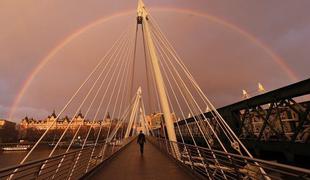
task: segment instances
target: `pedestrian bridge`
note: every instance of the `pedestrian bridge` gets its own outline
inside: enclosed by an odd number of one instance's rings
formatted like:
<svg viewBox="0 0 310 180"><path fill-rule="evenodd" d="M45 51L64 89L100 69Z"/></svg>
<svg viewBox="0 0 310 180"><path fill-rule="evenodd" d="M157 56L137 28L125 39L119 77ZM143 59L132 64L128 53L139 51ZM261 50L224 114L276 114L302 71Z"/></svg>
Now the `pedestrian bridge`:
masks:
<svg viewBox="0 0 310 180"><path fill-rule="evenodd" d="M250 152L235 133L208 98L163 33L155 19L148 11L143 2L139 0L137 11L136 22L133 27L129 26L106 53L64 105L57 115L53 114L52 122L18 165L0 170L0 179L121 179L264 179L310 179L310 170L257 159L252 156ZM144 58L146 62L138 62L145 65L146 84L148 93L147 112L142 94L142 86L138 87L136 94L133 94L135 67L138 33L141 28ZM56 127L57 122L68 124L61 131L56 142L46 158L34 161L29 161L30 157L35 154L38 147ZM145 154L141 157L134 141L138 131L143 131L148 137ZM71 120L61 120L65 111L73 115ZM269 122L270 110L267 115L264 125L272 127ZM82 124L88 124L87 130L82 132ZM256 109L258 114L266 113L264 109ZM79 114L82 108L86 109L85 116ZM75 149L74 144L78 140L80 149ZM204 147L200 147L197 140L204 142ZM305 110L302 117L306 117L309 111ZM191 138L190 142L185 140L184 135ZM78 125L76 117L82 117L78 121L83 122ZM192 124L188 125L189 116ZM98 125L95 121L102 119ZM66 145L66 150L63 149L62 144ZM205 112L209 112L210 116L206 116ZM73 124L76 130L72 132ZM160 131L155 130L159 125ZM179 122L183 122L181 129ZM58 149L65 153L59 153ZM154 120L155 126L151 125Z"/></svg>

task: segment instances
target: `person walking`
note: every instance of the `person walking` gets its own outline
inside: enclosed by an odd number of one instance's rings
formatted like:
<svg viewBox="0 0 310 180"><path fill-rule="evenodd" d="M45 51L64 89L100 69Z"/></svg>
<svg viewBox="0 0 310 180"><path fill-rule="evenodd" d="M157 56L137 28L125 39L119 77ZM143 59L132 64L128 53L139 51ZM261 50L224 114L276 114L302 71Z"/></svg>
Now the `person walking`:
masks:
<svg viewBox="0 0 310 180"><path fill-rule="evenodd" d="M144 149L144 145L146 142L145 136L143 132L141 130L138 136L137 141L137 142L140 146L140 151L141 155L143 155Z"/></svg>

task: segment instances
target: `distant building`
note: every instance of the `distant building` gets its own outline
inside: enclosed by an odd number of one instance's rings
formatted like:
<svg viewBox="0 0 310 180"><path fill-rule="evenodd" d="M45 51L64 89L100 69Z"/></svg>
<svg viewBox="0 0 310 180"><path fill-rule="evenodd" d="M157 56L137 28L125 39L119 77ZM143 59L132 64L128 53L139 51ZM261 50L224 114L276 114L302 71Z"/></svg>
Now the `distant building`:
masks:
<svg viewBox="0 0 310 180"><path fill-rule="evenodd" d="M0 143L15 142L17 141L18 131L17 133L16 127L16 123L2 119L0 119Z"/></svg>
<svg viewBox="0 0 310 180"><path fill-rule="evenodd" d="M285 139L291 140L292 136L294 135L295 129L299 126L300 120L299 114L290 107L279 107L272 109L269 116L268 123L265 128L261 135L262 135L261 139L264 140L276 139L280 138L278 134L283 135ZM266 115L269 107L265 107L265 109L261 110L259 115L257 111L245 112L241 112L241 120L243 117L244 125L241 130L241 138L256 138L260 136L260 132L263 127L265 120L263 115ZM298 136L297 137L297 141L305 142L309 141L310 131L310 127L308 123L305 123ZM307 103L301 103L300 106L307 105ZM297 105L292 105L293 107Z"/></svg>
<svg viewBox="0 0 310 180"><path fill-rule="evenodd" d="M56 119L57 117L54 110L52 114L45 119L41 120L36 120L32 118L28 118L27 116L21 120L20 126L20 130L30 129L31 128L39 130L45 130L51 127L51 130L56 129L63 129L67 128L71 120L72 120L72 122L69 127L71 129L76 129L80 126L84 127L88 127L92 126L94 128L98 128L102 125L104 127L106 127L110 125L111 121L109 114L107 116L105 120L95 120L93 121L84 119L84 117L81 112L75 117L73 119L66 116L64 118L60 118ZM55 121L56 120L56 123L54 123Z"/></svg>
<svg viewBox="0 0 310 180"><path fill-rule="evenodd" d="M156 129L161 127L161 123L164 119L164 117L163 113L154 113L146 116L146 121L147 121L150 128L152 129ZM172 119L175 123L177 119L175 113L172 113L171 115L172 117Z"/></svg>
<svg viewBox="0 0 310 180"><path fill-rule="evenodd" d="M154 129L162 127L161 126L161 122L163 119L163 113L154 113L146 116L146 120L150 128L150 129Z"/></svg>

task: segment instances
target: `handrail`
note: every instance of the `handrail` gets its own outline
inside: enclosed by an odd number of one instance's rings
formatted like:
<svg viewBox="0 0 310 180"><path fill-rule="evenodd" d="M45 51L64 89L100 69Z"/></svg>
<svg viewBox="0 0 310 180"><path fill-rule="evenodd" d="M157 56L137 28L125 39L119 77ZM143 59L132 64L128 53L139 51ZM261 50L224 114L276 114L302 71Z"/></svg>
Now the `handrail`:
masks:
<svg viewBox="0 0 310 180"><path fill-rule="evenodd" d="M65 155L73 154L82 150L78 149L78 150L74 150L66 153L64 153L50 157L51 158L43 158L35 160L30 161L23 164L21 164L15 165L0 169L0 173L4 171L14 170L15 169L20 168L31 165L41 162L45 162L45 161L53 159L51 160L54 160L58 158L58 157L61 158ZM82 151L86 151L84 150L88 149L93 147L87 147Z"/></svg>
<svg viewBox="0 0 310 180"><path fill-rule="evenodd" d="M259 163L270 164L268 165L273 165L285 168L290 168L290 169L306 173L310 174L310 170L308 169L288 165L279 163L275 163L271 161L262 160L262 159L253 158L245 156L240 156L242 155L230 153L217 150L211 150L205 147L203 147L199 146L199 149L202 149L209 152L213 152L227 156L227 155L239 158L242 158L246 160L250 160L255 161ZM190 144L186 144L181 142L169 141L175 143L182 145L191 147L196 148L196 146Z"/></svg>
<svg viewBox="0 0 310 180"><path fill-rule="evenodd" d="M215 180L216 179L223 179L227 178L232 179L240 179L240 177L244 178L245 177L257 179L281 179L281 177L288 177L304 179L310 179L310 170L308 169L301 168L263 160L240 155L238 154L228 153L217 150L209 149L204 147L196 146L190 144L186 144L179 142L170 141L162 138L152 137L148 137L149 141L156 145L160 149L183 165L187 167L197 174L201 175L205 178L209 178L212 176L216 176ZM173 147L177 147L179 148L181 155L176 155ZM264 171L260 171L259 169L264 169ZM216 159L212 155L216 155Z"/></svg>
<svg viewBox="0 0 310 180"><path fill-rule="evenodd" d="M81 178L82 176L90 171L110 157L112 156L125 146L133 140L131 138L129 141L125 140L121 146L111 147L115 145L107 144L107 150L110 153L105 153L105 157L101 157L101 152L105 144L106 143L97 144L95 148L95 152L92 157L90 152L94 146L85 147L84 149L79 149L71 151L66 153L62 153L48 158L44 158L31 161L25 163L20 165L16 165L1 169L0 170L0 179L10 179L8 178L17 179L35 179L39 178L58 179L66 179L71 172L72 178L75 179ZM88 170L86 167L89 163L87 162L91 162L91 166ZM74 164L78 164L74 170L73 166Z"/></svg>

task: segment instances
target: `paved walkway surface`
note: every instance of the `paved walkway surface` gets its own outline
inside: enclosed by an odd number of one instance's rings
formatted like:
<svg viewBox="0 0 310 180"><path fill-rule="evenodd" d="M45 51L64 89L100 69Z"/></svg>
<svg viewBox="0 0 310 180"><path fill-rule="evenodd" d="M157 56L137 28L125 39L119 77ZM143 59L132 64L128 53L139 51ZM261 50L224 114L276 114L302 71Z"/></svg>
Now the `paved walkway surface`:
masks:
<svg viewBox="0 0 310 180"><path fill-rule="evenodd" d="M133 141L129 146L117 155L110 163L106 165L101 169L96 172L90 179L127 180L166 180L164 179L173 180L187 180L194 178L188 174L184 171L174 161L170 159L161 152L153 145L149 142L145 145L144 154L145 155L141 156L139 150L139 146Z"/></svg>

